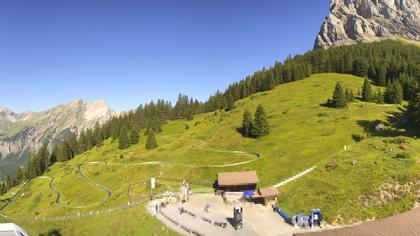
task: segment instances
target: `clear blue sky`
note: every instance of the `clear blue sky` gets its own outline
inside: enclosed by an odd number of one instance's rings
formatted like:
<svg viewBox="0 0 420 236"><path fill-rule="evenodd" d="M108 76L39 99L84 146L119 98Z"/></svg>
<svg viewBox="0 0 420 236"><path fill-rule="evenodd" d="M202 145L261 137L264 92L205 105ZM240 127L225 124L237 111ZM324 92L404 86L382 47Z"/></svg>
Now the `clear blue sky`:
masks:
<svg viewBox="0 0 420 236"><path fill-rule="evenodd" d="M301 53L312 49L315 37L323 20L328 13L329 0L274 0L270 1L256 0L169 0L165 1L83 0L66 1L56 0L0 0L0 107L8 107L17 112L28 110L40 111L79 98L86 100L105 99L111 107L119 111L133 108L152 99L163 98L174 102L179 92L203 100L218 89L223 90L231 83L239 80L265 66L269 66L277 60L281 61L289 54Z"/></svg>

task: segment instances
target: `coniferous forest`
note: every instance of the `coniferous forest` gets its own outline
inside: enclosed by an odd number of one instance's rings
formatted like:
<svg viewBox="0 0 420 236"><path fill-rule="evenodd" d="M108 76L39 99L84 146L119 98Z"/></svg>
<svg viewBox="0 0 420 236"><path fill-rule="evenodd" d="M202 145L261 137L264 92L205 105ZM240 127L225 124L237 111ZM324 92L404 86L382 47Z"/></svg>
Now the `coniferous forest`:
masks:
<svg viewBox="0 0 420 236"><path fill-rule="evenodd" d="M420 48L416 45L389 40L373 43L363 43L324 50L320 49L308 52L302 55L287 58L283 63L277 62L269 68L264 68L241 80L228 86L224 92L218 91L203 102L190 98L185 95L180 94L175 105L161 99L140 106L136 109L114 118L102 125L96 124L94 128L81 131L78 136L72 135L56 145L52 145L51 153L45 145L33 153L26 167L17 169L15 178L8 177L0 186L0 193L4 193L10 188L26 179L30 179L43 174L49 166L58 161L66 161L83 152L102 145L104 140L109 138L118 143L119 148L123 149L139 142L139 137L142 133L148 136L149 149L156 148L159 141L155 138L154 133L161 132L163 124L168 120L185 119L192 119L195 114L215 111L221 109L228 111L234 109L234 102L259 92L271 90L277 85L303 79L315 73L333 72L351 74L370 79L365 83L364 93L362 97L368 101L373 101L375 96L369 87L370 83L386 87L386 93L376 100L380 101L383 97L386 102L399 103L403 99L410 101L406 114L410 122L418 128L420 124L420 97L418 87L420 80ZM353 92L345 90L338 85L334 102L336 107L345 107L344 98L353 98ZM244 136L252 135L252 129L246 126L251 115L246 113ZM269 131L264 129L256 136L266 135Z"/></svg>

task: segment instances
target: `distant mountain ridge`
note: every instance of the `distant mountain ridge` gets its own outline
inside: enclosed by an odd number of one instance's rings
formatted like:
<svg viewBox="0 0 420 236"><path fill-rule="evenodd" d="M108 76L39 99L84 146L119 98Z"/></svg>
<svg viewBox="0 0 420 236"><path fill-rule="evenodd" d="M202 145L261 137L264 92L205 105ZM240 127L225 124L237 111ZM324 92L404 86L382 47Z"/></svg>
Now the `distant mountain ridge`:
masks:
<svg viewBox="0 0 420 236"><path fill-rule="evenodd" d="M66 137L71 133L78 133L82 130L94 126L95 122L103 123L118 114L108 106L106 102L102 100L89 102L78 99L67 104L58 106L42 112L30 112L16 113L9 109L0 107L0 176L15 169L9 167L24 164L28 158L32 150L36 150L40 145L45 144L49 145Z"/></svg>
<svg viewBox="0 0 420 236"><path fill-rule="evenodd" d="M356 43L357 42L370 42L379 40L383 38L402 38L420 43L420 0L331 0L330 7L330 14L325 20L321 27L320 31L316 38L314 48L326 48Z"/></svg>

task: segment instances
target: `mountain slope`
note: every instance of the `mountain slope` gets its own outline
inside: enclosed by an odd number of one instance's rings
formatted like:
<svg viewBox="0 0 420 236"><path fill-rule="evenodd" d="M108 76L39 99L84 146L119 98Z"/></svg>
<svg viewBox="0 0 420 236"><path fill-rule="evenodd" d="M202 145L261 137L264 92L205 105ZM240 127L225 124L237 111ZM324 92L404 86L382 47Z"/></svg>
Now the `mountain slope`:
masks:
<svg viewBox="0 0 420 236"><path fill-rule="evenodd" d="M400 198L384 199L376 206L374 190L396 182L402 185L418 178L420 171L419 162L420 141L409 137L403 130L393 130L368 136L369 128L379 120L387 124L390 114L398 111L398 106L358 102L353 103L346 109L332 109L322 105L331 95L337 81L342 81L345 87L358 91L363 83L363 79L354 76L335 74L318 74L306 79L281 85L270 91L256 94L235 103L236 107L232 112L219 111L197 115L192 121L182 120L172 121L163 126L163 132L156 135L159 148L151 151L144 148L146 137L142 134L139 144L124 150L118 150L118 142L105 141L104 146L90 150L65 163L57 163L44 175L54 179L37 178L24 187L19 185L2 198L10 198L23 187L14 201L6 206L0 213L26 227L32 233L43 232L52 227L61 228L65 235L112 234L170 235L170 231L146 213L143 202L151 191L146 185L150 177L157 177L158 189L155 193L167 190L176 191L182 179L188 179L193 183L192 191L210 191L218 172L225 171L256 169L261 181L260 187L271 186L312 166L317 166L314 171L295 181L280 187L279 205L291 214L306 212L311 208L322 208L327 222L333 222L341 216L344 222L363 219L364 209L368 209L368 217L382 217L394 211L403 211L411 208L415 200L415 189ZM248 109L253 112L260 103L267 111L272 131L270 135L259 139L244 138L236 131L241 123L244 110ZM405 159L394 159L395 154L403 151L395 141L394 135L409 142L404 144L406 151L413 157ZM261 153L259 158L234 151L248 151ZM362 141L354 142L355 134L364 137ZM350 152L343 151L343 145L350 145ZM355 207L360 201L367 205L363 208ZM331 164L337 169L329 170L324 167ZM57 219L64 216L69 217L65 222ZM359 164L350 165L355 158ZM127 207L127 202L137 203ZM60 193L58 201L56 191Z"/></svg>
<svg viewBox="0 0 420 236"><path fill-rule="evenodd" d="M104 101L86 102L79 99L71 102L65 105L61 105L43 112L26 112L18 114L4 108L0 110L0 157L2 157L0 161L0 175L10 174L13 173L17 165L21 165L25 163L31 151L36 149L43 144L51 144L69 135L70 132L74 133L86 128L91 127L97 122L103 123L117 113L110 109Z"/></svg>
<svg viewBox="0 0 420 236"><path fill-rule="evenodd" d="M382 38L397 38L401 37L410 40L420 42L420 0L356 0L331 0L330 7L330 14L324 22L316 39L314 48L328 48L334 46L339 46L362 41L367 42L376 41Z"/></svg>

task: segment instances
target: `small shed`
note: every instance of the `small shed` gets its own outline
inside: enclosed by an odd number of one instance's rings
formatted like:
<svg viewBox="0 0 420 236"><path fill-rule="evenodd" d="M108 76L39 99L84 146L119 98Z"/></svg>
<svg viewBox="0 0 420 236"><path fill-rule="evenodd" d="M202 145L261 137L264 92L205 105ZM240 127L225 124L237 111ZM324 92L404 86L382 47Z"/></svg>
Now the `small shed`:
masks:
<svg viewBox="0 0 420 236"><path fill-rule="evenodd" d="M264 188L260 189L254 193L253 198L258 201L261 201L263 205L268 206L266 205L271 205L275 203L276 203L278 194L279 194L278 189L273 187L268 187L270 188Z"/></svg>
<svg viewBox="0 0 420 236"><path fill-rule="evenodd" d="M256 188L257 183L259 183L259 179L257 175L256 171L243 171L241 172L223 172L218 174L217 187L220 190L234 192L240 192L248 190L255 190Z"/></svg>

